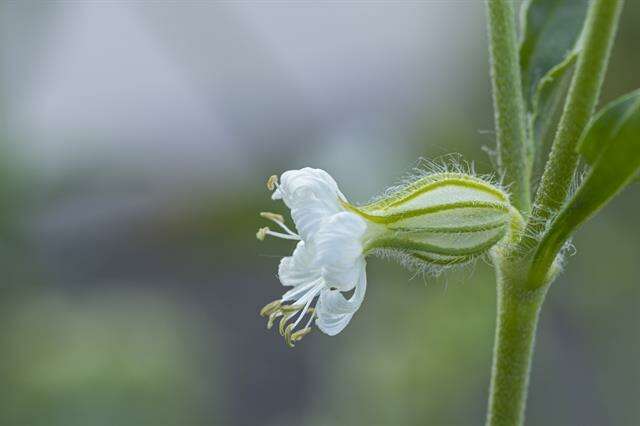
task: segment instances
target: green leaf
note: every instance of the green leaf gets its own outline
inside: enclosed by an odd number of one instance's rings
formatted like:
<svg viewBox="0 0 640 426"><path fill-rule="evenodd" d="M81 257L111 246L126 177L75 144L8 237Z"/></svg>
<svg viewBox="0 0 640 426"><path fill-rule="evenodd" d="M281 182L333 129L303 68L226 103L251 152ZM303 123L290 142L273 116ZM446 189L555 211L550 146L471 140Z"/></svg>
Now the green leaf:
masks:
<svg viewBox="0 0 640 426"><path fill-rule="evenodd" d="M640 89L621 97L607 105L603 110L596 115L586 132L577 145L576 149L590 166L595 166L598 159L608 148L606 141L610 141L616 137L628 121L633 119L633 115L636 114L640 104Z"/></svg>
<svg viewBox="0 0 640 426"><path fill-rule="evenodd" d="M524 94L529 111L533 109L533 101L540 81L555 67L562 62L574 49L578 41L589 4L589 0L529 0L523 8L523 36L520 51L520 62Z"/></svg>
<svg viewBox="0 0 640 426"><path fill-rule="evenodd" d="M590 166L589 172L567 207L571 210L582 210L576 214L585 220L602 207L637 175L640 168L640 89L609 103L592 121L579 142L576 149Z"/></svg>
<svg viewBox="0 0 640 426"><path fill-rule="evenodd" d="M577 228L605 205L637 176L640 170L640 89L611 102L595 117L583 135L576 148L590 166L589 171L576 192L555 218L540 244L535 257L543 264L554 258L562 245Z"/></svg>
<svg viewBox="0 0 640 426"><path fill-rule="evenodd" d="M544 163L553 141L578 53L579 39L590 0L529 0L523 5L522 22L523 33L520 49L520 64L523 90L528 120L528 136L526 146L528 165L534 178L542 174Z"/></svg>
<svg viewBox="0 0 640 426"><path fill-rule="evenodd" d="M570 81L574 64L578 56L577 52L571 52L563 61L554 67L540 80L533 98L532 111L529 115L529 121L530 137L535 147L534 170L534 176L541 175L543 167L543 161L551 147L560 116L560 112Z"/></svg>

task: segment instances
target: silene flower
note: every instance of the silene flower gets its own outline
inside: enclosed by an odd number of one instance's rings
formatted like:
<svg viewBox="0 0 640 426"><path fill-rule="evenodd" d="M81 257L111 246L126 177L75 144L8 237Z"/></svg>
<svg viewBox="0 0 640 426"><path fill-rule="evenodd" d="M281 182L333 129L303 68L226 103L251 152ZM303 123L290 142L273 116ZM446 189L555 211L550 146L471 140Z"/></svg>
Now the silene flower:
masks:
<svg viewBox="0 0 640 426"><path fill-rule="evenodd" d="M310 332L313 323L327 335L336 335L344 329L363 302L367 284L365 257L370 254L396 258L406 265L423 271L436 273L449 267L465 264L498 248L511 229L514 212L506 192L488 180L458 171L443 171L424 174L403 185L391 189L372 203L360 206L349 203L331 176L322 169L305 168L284 172L279 178L273 176L266 182L274 200L282 200L290 210L295 230L286 225L282 215L264 212L261 216L274 222L280 229L261 228L256 235L260 241L269 236L297 241L293 254L280 260L278 276L283 286L291 288L278 299L266 305L259 313L266 318L269 329L278 321L278 329L290 347Z"/></svg>

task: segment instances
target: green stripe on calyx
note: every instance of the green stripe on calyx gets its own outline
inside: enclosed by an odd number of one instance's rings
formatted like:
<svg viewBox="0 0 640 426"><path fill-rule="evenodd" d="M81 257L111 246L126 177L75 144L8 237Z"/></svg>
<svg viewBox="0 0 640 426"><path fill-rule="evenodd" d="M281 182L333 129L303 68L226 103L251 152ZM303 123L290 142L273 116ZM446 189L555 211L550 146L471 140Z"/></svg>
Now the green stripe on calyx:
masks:
<svg viewBox="0 0 640 426"><path fill-rule="evenodd" d="M386 208L397 206L407 202L419 196L443 187L450 186L482 191L496 199L503 202L508 202L505 194L495 188L489 186L484 182L468 179L458 177L454 178L449 177L441 180L428 183L422 186L413 192L406 195L390 203Z"/></svg>
<svg viewBox="0 0 640 426"><path fill-rule="evenodd" d="M399 213L395 213L387 215L378 215L370 214L354 206L345 204L347 209L359 215L368 221L381 224L391 224L405 219L432 214L459 209L485 209L507 213L509 212L509 205L504 203L481 201L459 201L445 204L434 205L427 207L408 210Z"/></svg>
<svg viewBox="0 0 640 426"><path fill-rule="evenodd" d="M399 254L406 255L409 261L441 266L463 264L486 253L502 241L512 231L513 211L506 193L499 188L479 178L459 173L441 173L426 176L402 188L396 190L373 203L362 206L353 206L343 201L344 208L358 215L368 222L370 231L364 245L364 252Z"/></svg>
<svg viewBox="0 0 640 426"><path fill-rule="evenodd" d="M359 208L367 213L376 210L385 210L390 207L398 206L423 194L445 186L455 186L463 188L475 189L493 197L496 201L509 203L508 196L504 191L477 177L461 173L445 172L447 173L436 173L425 176L403 187L391 192L388 196L381 198L374 202Z"/></svg>
<svg viewBox="0 0 640 426"><path fill-rule="evenodd" d="M504 238L506 231L498 233L494 236L482 242L472 246L448 247L416 241L408 238L395 237L379 238L371 242L364 250L369 251L377 249L397 249L421 252L446 255L455 256L462 256L471 255L486 251Z"/></svg>
<svg viewBox="0 0 640 426"><path fill-rule="evenodd" d="M479 256L478 255L456 256L440 256L415 252L408 252L407 255L412 259L434 265L443 267L459 265L467 263Z"/></svg>
<svg viewBox="0 0 640 426"><path fill-rule="evenodd" d="M388 226L387 228L393 230L403 233L427 233L458 234L472 233L475 232L491 230L505 226L505 221L502 216L500 219L483 223L467 225L462 225L458 226L454 225L450 226L445 225L439 226L411 227L400 227L393 225Z"/></svg>

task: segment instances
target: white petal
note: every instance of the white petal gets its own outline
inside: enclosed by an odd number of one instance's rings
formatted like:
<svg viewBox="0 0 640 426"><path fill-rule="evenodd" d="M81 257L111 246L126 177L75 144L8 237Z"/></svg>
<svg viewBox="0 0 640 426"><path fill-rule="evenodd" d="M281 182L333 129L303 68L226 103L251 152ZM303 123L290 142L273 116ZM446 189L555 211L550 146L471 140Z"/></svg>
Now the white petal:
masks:
<svg viewBox="0 0 640 426"><path fill-rule="evenodd" d="M282 174L278 188L272 195L272 199L282 199L291 211L291 215L298 231L304 240L308 239L315 233L323 218L344 210L338 200L346 200L331 175L320 169L304 168L299 170L288 171Z"/></svg>
<svg viewBox="0 0 640 426"><path fill-rule="evenodd" d="M312 191L320 198L334 198L338 194L342 199L344 197L338 188L337 183L325 170L306 167L298 170L290 170L283 173L280 178L280 185L271 198L278 199L282 198L289 207L289 203L295 203L301 197L305 196L304 192L308 191Z"/></svg>
<svg viewBox="0 0 640 426"><path fill-rule="evenodd" d="M360 306L364 298L366 290L366 263L363 258L361 261L361 265L357 268L359 277L355 286L355 290L351 298L347 300L339 290L326 290L321 293L319 302L321 303L323 312L331 314L345 314L354 313Z"/></svg>
<svg viewBox="0 0 640 426"><path fill-rule="evenodd" d="M308 250L303 241L297 242L297 244L292 256L284 257L279 264L278 275L281 282L284 286L298 286L317 279L321 276L321 271L313 265L313 258L312 253Z"/></svg>
<svg viewBox="0 0 640 426"><path fill-rule="evenodd" d="M340 333L348 324L353 316L353 314L346 314L342 315L324 315L321 320L319 317L316 321L317 326L321 331L330 336L334 336Z"/></svg>
<svg viewBox="0 0 640 426"><path fill-rule="evenodd" d="M352 297L348 300L344 297L340 291L327 289L322 291L316 307L317 317L316 324L320 330L329 335L336 335L344 329L351 319L353 315L359 308L364 298L366 290L366 278L365 263L362 259L362 264L359 268L359 279Z"/></svg>
<svg viewBox="0 0 640 426"><path fill-rule="evenodd" d="M329 286L336 287L342 291L352 290L359 278L363 254L362 238L367 228L367 224L361 217L349 212L340 212L325 219L310 242L315 250L315 264L322 268L322 275Z"/></svg>

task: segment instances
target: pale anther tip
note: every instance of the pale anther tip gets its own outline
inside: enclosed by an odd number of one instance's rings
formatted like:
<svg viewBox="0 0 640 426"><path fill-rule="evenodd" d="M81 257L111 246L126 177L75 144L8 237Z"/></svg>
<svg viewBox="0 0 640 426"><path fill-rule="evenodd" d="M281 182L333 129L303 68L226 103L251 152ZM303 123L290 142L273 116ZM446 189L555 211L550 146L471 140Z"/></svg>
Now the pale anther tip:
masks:
<svg viewBox="0 0 640 426"><path fill-rule="evenodd" d="M263 241L270 230L269 227L263 227L258 230L256 234L256 238L261 241Z"/></svg>
<svg viewBox="0 0 640 426"><path fill-rule="evenodd" d="M268 212L260 212L260 216L267 219L271 220L275 222L279 222L283 223L284 222L284 218L282 215L274 213Z"/></svg>
<svg viewBox="0 0 640 426"><path fill-rule="evenodd" d="M272 191L275 189L278 181L278 176L276 175L271 175L267 181L266 185L269 190Z"/></svg>

